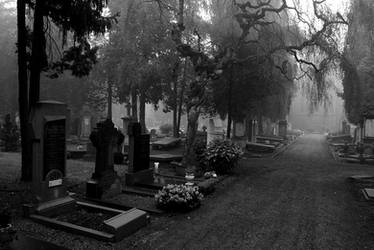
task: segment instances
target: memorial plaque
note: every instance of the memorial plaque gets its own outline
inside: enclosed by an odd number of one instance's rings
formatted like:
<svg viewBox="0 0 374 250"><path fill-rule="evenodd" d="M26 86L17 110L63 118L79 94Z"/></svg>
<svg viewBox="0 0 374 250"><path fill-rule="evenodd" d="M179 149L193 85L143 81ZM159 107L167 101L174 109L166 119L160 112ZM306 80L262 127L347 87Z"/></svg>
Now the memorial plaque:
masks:
<svg viewBox="0 0 374 250"><path fill-rule="evenodd" d="M65 175L65 163L66 149L65 142L66 138L65 123L65 119L60 119L58 120L50 121L45 124L44 131L44 161L43 180L45 180L47 176L50 181L57 180L61 178ZM59 182L55 182L51 184L54 185Z"/></svg>

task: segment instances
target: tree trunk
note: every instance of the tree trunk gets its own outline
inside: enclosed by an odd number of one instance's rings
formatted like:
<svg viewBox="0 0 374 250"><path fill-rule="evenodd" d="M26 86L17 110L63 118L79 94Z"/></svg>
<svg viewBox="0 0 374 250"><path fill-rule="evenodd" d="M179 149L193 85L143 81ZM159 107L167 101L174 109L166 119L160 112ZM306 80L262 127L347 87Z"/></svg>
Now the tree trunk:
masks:
<svg viewBox="0 0 374 250"><path fill-rule="evenodd" d="M177 125L177 121L178 103L178 77L179 61L176 61L173 68L173 73L172 77L173 83L173 90L172 88L173 96L172 104L173 118L173 136L175 137L179 137L179 130Z"/></svg>
<svg viewBox="0 0 374 250"><path fill-rule="evenodd" d="M180 131L181 118L182 114L183 97L183 92L184 92L183 88L182 88L180 96L181 96L180 100L178 104L178 110L177 125L177 130ZM178 134L178 138L180 136L179 132Z"/></svg>
<svg viewBox="0 0 374 250"><path fill-rule="evenodd" d="M34 22L33 27L32 50L30 68L30 89L29 93L30 109L34 105L39 101L40 93L40 75L43 64L43 56L45 52L45 48L44 25L43 17L44 5L44 0L35 0Z"/></svg>
<svg viewBox="0 0 374 250"><path fill-rule="evenodd" d="M28 93L27 70L27 56L26 52L27 36L25 16L25 8L26 8L24 0L17 0L17 33L18 39L17 43L18 59L18 96L19 110L20 124L21 140L22 156L22 160L21 181L32 181L32 167L28 158L29 155L28 150L28 135L27 131L28 123L28 112L29 108L28 103Z"/></svg>
<svg viewBox="0 0 374 250"><path fill-rule="evenodd" d="M142 134L143 133L147 132L146 131L145 114L145 108L146 104L145 102L145 98L144 94L140 94L139 99L140 103L139 108L139 121L141 125Z"/></svg>
<svg viewBox="0 0 374 250"><path fill-rule="evenodd" d="M231 138L231 134L232 116L232 100L233 76L233 66L231 65L229 74L228 85L228 118L226 138L229 139Z"/></svg>
<svg viewBox="0 0 374 250"><path fill-rule="evenodd" d="M181 82L181 86L179 96L179 98L177 98L177 104L178 108L177 115L178 115L177 120L177 126L178 132L180 131L180 127L181 121L182 111L184 98L184 93L186 82L186 78L187 72L186 74L187 68L187 61L185 61L183 67L183 74ZM179 137L179 132L178 135Z"/></svg>
<svg viewBox="0 0 374 250"><path fill-rule="evenodd" d="M138 98L136 92L136 90L135 89L131 89L131 109L132 117L134 121L138 121L138 116L137 103Z"/></svg>
<svg viewBox="0 0 374 250"><path fill-rule="evenodd" d="M178 114L177 113L178 109L177 105L173 105L173 137L179 137L178 120L177 122L178 118Z"/></svg>
<svg viewBox="0 0 374 250"><path fill-rule="evenodd" d="M107 92L108 96L107 101L107 118L111 120L112 120L112 86L111 81L108 81L107 84Z"/></svg>
<svg viewBox="0 0 374 250"><path fill-rule="evenodd" d="M177 118L178 120L178 113L177 115L178 109L178 101L177 103L178 96L177 85L177 81L175 78L173 85L174 85L173 92L173 112L173 136L175 137L179 137L179 132L178 123Z"/></svg>
<svg viewBox="0 0 374 250"><path fill-rule="evenodd" d="M196 137L197 130L198 126L198 120L200 113L200 112L197 107L194 106L189 109L187 113L188 124L187 125L187 132L185 148L184 156L182 161L184 166L189 167L196 166L196 159L195 154L193 149Z"/></svg>

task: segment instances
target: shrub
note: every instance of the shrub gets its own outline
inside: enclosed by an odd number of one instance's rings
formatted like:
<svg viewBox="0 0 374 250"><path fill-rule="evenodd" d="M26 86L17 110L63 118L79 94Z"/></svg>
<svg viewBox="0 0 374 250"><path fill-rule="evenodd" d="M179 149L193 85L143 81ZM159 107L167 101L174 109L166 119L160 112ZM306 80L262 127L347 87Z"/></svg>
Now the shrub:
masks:
<svg viewBox="0 0 374 250"><path fill-rule="evenodd" d="M205 171L206 170L208 166L205 156L206 151L207 147L206 145L206 141L202 140L197 140L194 145L194 147L193 147L197 162L199 163L199 167Z"/></svg>
<svg viewBox="0 0 374 250"><path fill-rule="evenodd" d="M172 132L173 130L173 125L171 124L164 124L160 126L159 129L162 134L168 134Z"/></svg>
<svg viewBox="0 0 374 250"><path fill-rule="evenodd" d="M177 185L170 184L166 186L155 195L156 205L159 208L168 211L189 211L200 206L203 196L199 190L198 186L191 186L183 184Z"/></svg>
<svg viewBox="0 0 374 250"><path fill-rule="evenodd" d="M243 153L240 146L236 145L230 141L224 140L226 141L220 140L215 140L209 144L205 152L204 156L209 168L219 174L225 174L231 172L232 170L237 164L240 158Z"/></svg>

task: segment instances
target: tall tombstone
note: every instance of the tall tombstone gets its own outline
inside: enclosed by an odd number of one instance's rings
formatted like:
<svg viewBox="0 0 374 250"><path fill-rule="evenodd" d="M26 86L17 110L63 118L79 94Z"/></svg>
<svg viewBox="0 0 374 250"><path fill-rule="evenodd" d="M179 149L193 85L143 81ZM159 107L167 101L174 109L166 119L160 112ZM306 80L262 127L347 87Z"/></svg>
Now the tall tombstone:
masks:
<svg viewBox="0 0 374 250"><path fill-rule="evenodd" d="M287 121L285 120L281 120L280 122L279 120L278 127L278 135L284 138L288 137L287 136Z"/></svg>
<svg viewBox="0 0 374 250"><path fill-rule="evenodd" d="M209 143L214 140L213 134L215 131L215 126L214 121L211 117L208 121L207 134L207 143Z"/></svg>
<svg viewBox="0 0 374 250"><path fill-rule="evenodd" d="M113 122L109 119L105 119L107 120L97 123L97 127L92 131L90 135L90 139L93 145L96 149L95 171L92 176L92 180L87 184L87 196L99 198L99 197L104 196L108 197L117 194L121 192L121 184L118 176L114 168L114 153L116 149L118 141L120 137L119 131L115 128ZM97 186L98 190L97 190L96 194L91 195L91 191L89 190L93 181L96 181Z"/></svg>
<svg viewBox="0 0 374 250"><path fill-rule="evenodd" d="M88 138L91 132L91 116L85 115L81 120L81 124L80 137L83 138Z"/></svg>
<svg viewBox="0 0 374 250"><path fill-rule="evenodd" d="M256 141L256 137L258 129L258 125L256 120L252 119L251 120L247 120L247 140L250 142L254 142Z"/></svg>
<svg viewBox="0 0 374 250"><path fill-rule="evenodd" d="M123 122L123 126L122 131L125 136L123 145L125 153L126 152L128 151L129 141L128 133L128 129L130 122L132 122L135 120L133 119L135 118L127 116L129 117L123 117L121 118Z"/></svg>
<svg viewBox="0 0 374 250"><path fill-rule="evenodd" d="M141 134L141 127L140 123L136 122L130 122L128 126L129 146L128 158L129 160L128 171L125 176L126 185L132 185L138 182L153 182L153 170L150 166L150 134Z"/></svg>
<svg viewBox="0 0 374 250"><path fill-rule="evenodd" d="M73 204L74 200L68 196L64 178L66 173L66 156L67 118L68 112L67 105L63 103L52 101L42 101L35 104L32 108L30 113L29 122L30 139L32 144L32 181L33 191L38 202L37 211L41 211L50 208L52 200L54 205Z"/></svg>
<svg viewBox="0 0 374 250"><path fill-rule="evenodd" d="M240 122L236 121L234 123L234 137L239 138L241 138L245 136L245 126L244 122Z"/></svg>
<svg viewBox="0 0 374 250"><path fill-rule="evenodd" d="M218 125L220 120L218 120L214 121L213 119L209 119L207 130L207 142L208 144L213 141L216 140L224 140L225 138L224 130L219 131L218 128L215 123L218 123ZM221 124L222 126L222 121Z"/></svg>

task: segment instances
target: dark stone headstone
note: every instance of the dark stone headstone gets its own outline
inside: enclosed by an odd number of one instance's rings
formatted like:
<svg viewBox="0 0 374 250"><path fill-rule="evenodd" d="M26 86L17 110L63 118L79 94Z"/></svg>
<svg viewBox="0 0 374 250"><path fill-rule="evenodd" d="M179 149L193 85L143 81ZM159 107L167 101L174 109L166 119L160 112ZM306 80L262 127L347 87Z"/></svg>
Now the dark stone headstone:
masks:
<svg viewBox="0 0 374 250"><path fill-rule="evenodd" d="M115 128L113 122L109 119L105 120L105 121L97 123L97 127L91 132L90 139L93 145L96 149L95 171L92 176L92 179L98 181L99 187L102 191L104 196L110 196L120 192L121 188L119 178L117 174L114 169L114 152L117 146L118 141L120 132Z"/></svg>
<svg viewBox="0 0 374 250"><path fill-rule="evenodd" d="M33 192L39 202L35 206L35 211L39 213L58 207L69 207L74 206L75 201L69 196L65 185L66 153L66 138L67 130L66 128L68 112L66 104L53 101L42 101L35 104L31 110L29 120L30 137L32 144L32 172Z"/></svg>
<svg viewBox="0 0 374 250"><path fill-rule="evenodd" d="M140 123L136 122L131 122L128 127L129 143L129 149L128 158L129 160L128 173L126 173L126 184L131 185L136 182L143 181L153 181L153 171L150 167L150 138L149 134L141 134L141 127Z"/></svg>
<svg viewBox="0 0 374 250"><path fill-rule="evenodd" d="M150 151L150 136L147 134L137 134L139 135L131 136L130 139L130 144L129 163L129 170L133 172L138 172L142 170L147 169L149 168L149 164L150 158L149 159Z"/></svg>
<svg viewBox="0 0 374 250"><path fill-rule="evenodd" d="M141 127L140 123L136 122L130 122L128 126L128 134L131 138L131 136L136 136L141 135Z"/></svg>

